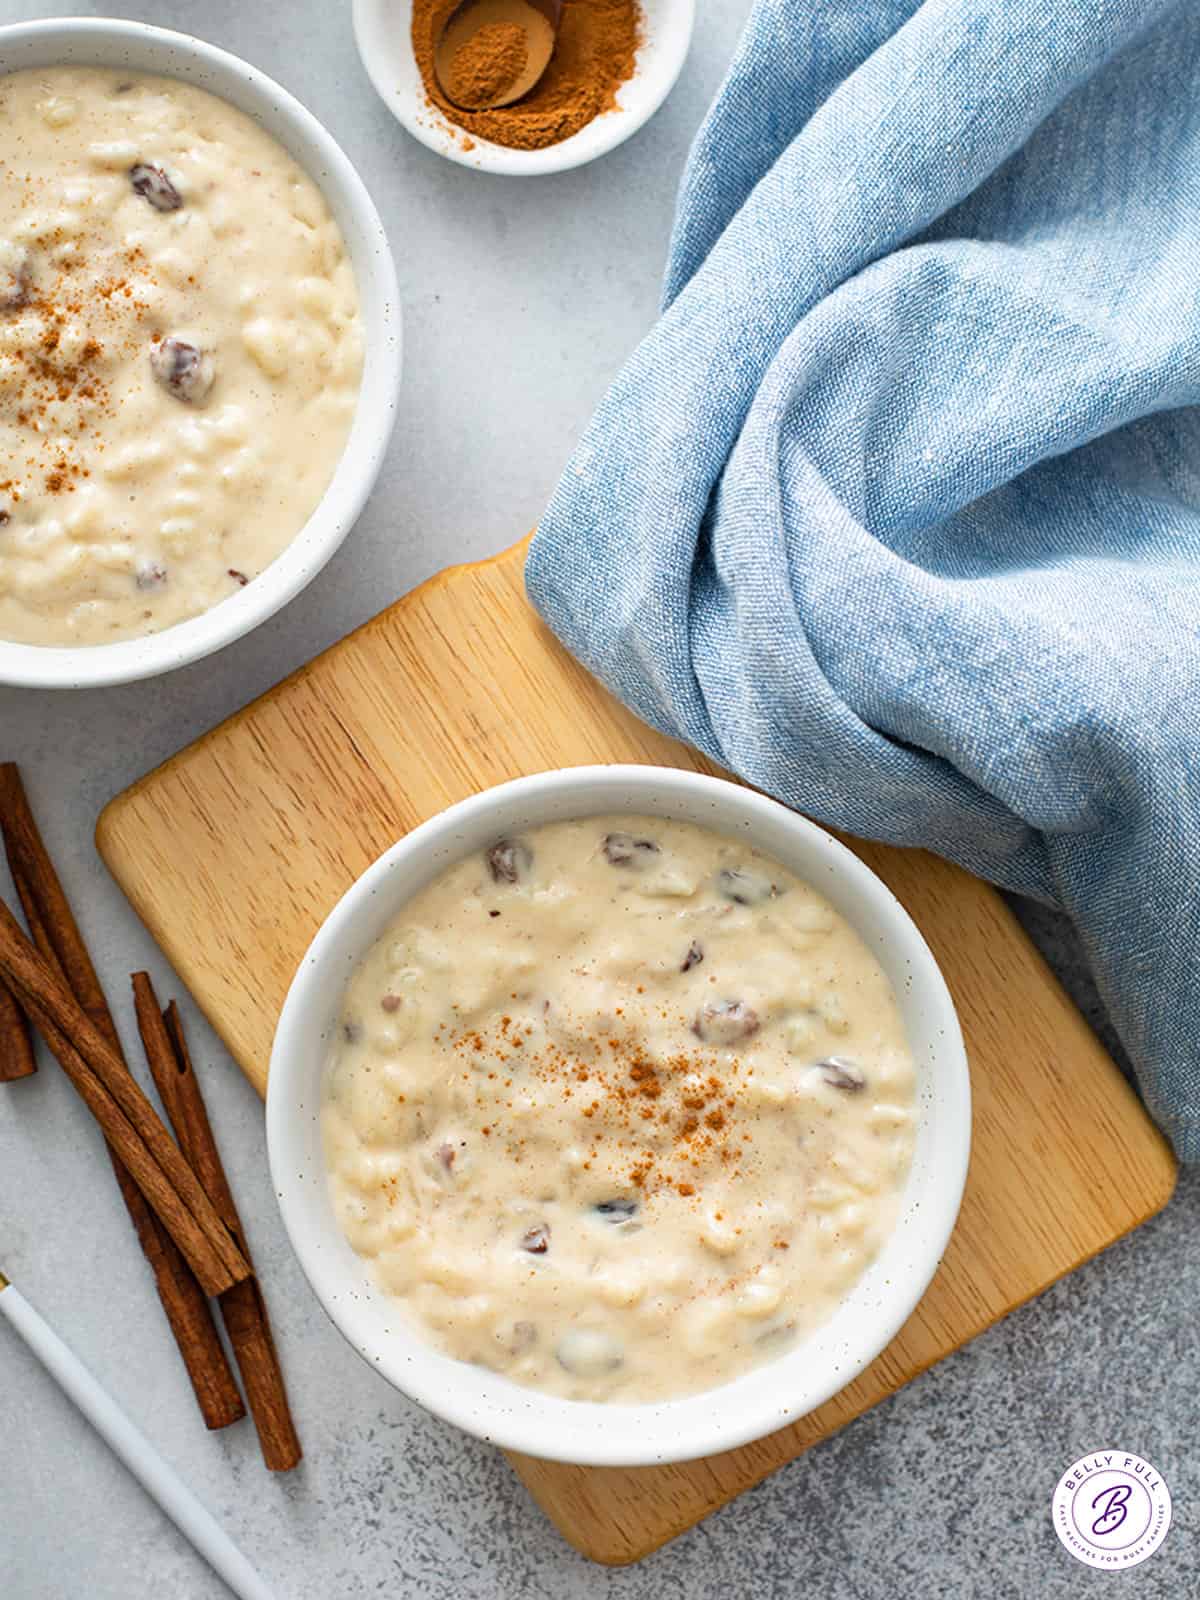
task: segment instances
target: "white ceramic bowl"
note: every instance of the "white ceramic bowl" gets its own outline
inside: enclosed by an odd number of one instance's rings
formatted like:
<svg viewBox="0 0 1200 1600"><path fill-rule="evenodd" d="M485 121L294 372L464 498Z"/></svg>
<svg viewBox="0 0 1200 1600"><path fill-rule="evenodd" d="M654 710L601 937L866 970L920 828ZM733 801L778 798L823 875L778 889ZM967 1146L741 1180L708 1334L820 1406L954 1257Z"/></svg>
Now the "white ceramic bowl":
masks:
<svg viewBox="0 0 1200 1600"><path fill-rule="evenodd" d="M469 798L423 824L383 855L342 898L320 930L293 981L275 1037L266 1102L270 1170L286 1227L303 1269L329 1315L352 1345L393 1384L435 1414L488 1441L540 1457L589 1464L650 1464L716 1453L766 1435L818 1406L856 1376L892 1340L919 1300L937 1267L957 1215L967 1168L971 1120L969 1080L960 1029L945 983L918 930L885 886L847 849L818 827L773 801L731 783L675 769L615 766L570 769L517 780ZM549 1396L436 1351L408 1328L341 1233L329 1200L319 1124L322 1073L348 979L406 901L447 866L503 836L544 822L619 811L691 821L752 842L816 887L857 930L880 961L896 992L918 1069L918 1123L914 1158L896 1230L830 1321L774 1361L716 1389L662 1404L577 1403Z"/></svg>
<svg viewBox="0 0 1200 1600"><path fill-rule="evenodd" d="M580 166L610 151L635 133L659 108L675 84L687 55L694 27L695 0L641 0L644 27L634 75L617 93L618 109L599 116L570 138L540 150L516 150L471 136L473 144L428 101L411 46L412 0L353 0L354 29L360 57L380 97L404 127L425 146L452 161L481 171L512 176L544 175Z"/></svg>
<svg viewBox="0 0 1200 1600"><path fill-rule="evenodd" d="M347 443L326 493L301 532L262 575L211 610L149 637L86 648L43 647L0 641L0 684L57 688L95 687L153 676L197 660L235 640L266 620L302 590L330 559L355 522L375 482L393 426L401 368L401 316L395 270L382 222L356 170L324 127L277 83L244 61L195 38L131 21L95 19L51 19L0 27L0 75L25 68L76 65L128 68L178 78L215 94L251 117L282 145L319 187L342 233L356 274L366 345L361 391Z"/></svg>

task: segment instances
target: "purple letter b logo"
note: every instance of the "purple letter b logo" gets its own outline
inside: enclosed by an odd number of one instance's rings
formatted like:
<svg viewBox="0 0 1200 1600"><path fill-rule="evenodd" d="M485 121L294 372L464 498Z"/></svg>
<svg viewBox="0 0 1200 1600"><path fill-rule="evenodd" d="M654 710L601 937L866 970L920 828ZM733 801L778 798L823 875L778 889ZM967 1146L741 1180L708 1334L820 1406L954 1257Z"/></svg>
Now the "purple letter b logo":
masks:
<svg viewBox="0 0 1200 1600"><path fill-rule="evenodd" d="M1132 1491L1129 1485L1115 1485L1101 1491L1091 1503L1094 1510L1103 1503L1103 1509L1092 1525L1093 1535L1102 1536L1115 1532L1125 1520L1127 1515L1126 1507Z"/></svg>

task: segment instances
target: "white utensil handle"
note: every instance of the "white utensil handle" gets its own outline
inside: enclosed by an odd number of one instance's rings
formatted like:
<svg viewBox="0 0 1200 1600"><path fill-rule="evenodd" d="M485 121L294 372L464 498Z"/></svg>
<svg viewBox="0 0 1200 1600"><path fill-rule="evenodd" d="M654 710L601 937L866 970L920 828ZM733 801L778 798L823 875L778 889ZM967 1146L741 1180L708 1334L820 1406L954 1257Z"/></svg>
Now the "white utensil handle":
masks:
<svg viewBox="0 0 1200 1600"><path fill-rule="evenodd" d="M0 1309L57 1382L151 1496L241 1600L276 1600L272 1593L224 1531L68 1347L11 1284L0 1290Z"/></svg>

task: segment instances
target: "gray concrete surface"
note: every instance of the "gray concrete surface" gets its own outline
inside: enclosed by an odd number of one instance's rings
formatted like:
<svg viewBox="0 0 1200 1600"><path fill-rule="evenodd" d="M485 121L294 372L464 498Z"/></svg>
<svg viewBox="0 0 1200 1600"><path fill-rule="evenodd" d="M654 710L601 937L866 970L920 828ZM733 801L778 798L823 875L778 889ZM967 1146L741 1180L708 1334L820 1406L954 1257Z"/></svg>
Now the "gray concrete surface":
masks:
<svg viewBox="0 0 1200 1600"><path fill-rule="evenodd" d="M200 1426L92 1126L54 1067L0 1099L0 1261L201 1494L287 1600L491 1600L700 1600L795 1595L810 1600L1073 1600L1098 1594L1169 1600L1195 1594L1198 1508L1196 1341L1200 1176L1187 1176L1167 1212L870 1415L638 1568L612 1573L588 1566L547 1525L498 1455L430 1420L364 1367L318 1311L285 1242L267 1183L260 1106L198 1020L193 1032L216 1127L249 1224L278 1329L308 1457L301 1471L281 1481L263 1471L249 1425L208 1437ZM729 57L749 0L703 5L692 61L667 107L632 143L585 171L525 184L481 177L445 163L410 141L377 101L357 66L346 4L248 7L225 0L129 3L125 12L205 34L278 76L333 128L373 190L394 240L407 316L407 372L399 425L380 487L355 534L316 584L275 621L222 655L156 684L68 697L0 690L1 750L23 764L47 835L114 996L123 998L128 971L149 964L169 993L174 981L94 855L90 830L101 804L131 780L438 567L510 544L534 521L591 406L653 314L674 189L688 141ZM7 1600L126 1600L147 1595L219 1600L226 1592L107 1453L15 1339L0 1325L0 1594ZM1076 1454L1110 1444L1144 1453L1162 1469L1175 1495L1176 1523L1164 1547L1134 1574L1108 1577L1079 1567L1055 1541L1047 1512L1054 1481ZM1073 948L1053 919L1034 914L1034 931L1072 981L1084 983ZM40 14L36 0L0 0L0 22Z"/></svg>

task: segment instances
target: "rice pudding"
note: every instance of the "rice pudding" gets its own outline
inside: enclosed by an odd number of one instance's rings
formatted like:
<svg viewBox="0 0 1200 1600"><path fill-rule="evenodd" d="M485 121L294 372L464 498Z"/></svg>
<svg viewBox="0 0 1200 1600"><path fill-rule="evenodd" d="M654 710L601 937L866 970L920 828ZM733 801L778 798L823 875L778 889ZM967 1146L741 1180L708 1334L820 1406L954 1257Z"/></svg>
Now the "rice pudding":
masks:
<svg viewBox="0 0 1200 1600"><path fill-rule="evenodd" d="M255 121L213 95L176 80L99 67L24 70L0 78L0 640L43 645L95 645L154 633L207 610L255 579L299 533L324 494L349 433L361 380L362 340L357 289L341 235L316 185Z"/></svg>
<svg viewBox="0 0 1200 1600"><path fill-rule="evenodd" d="M874 1257L895 1221L915 1139L914 1067L891 986L857 934L814 890L765 855L690 823L617 815L540 825L453 866L412 899L351 980L325 1078L322 1127L333 1206L347 1238L412 1324L446 1352L565 1398L646 1402L712 1388L771 1358L828 1316Z"/></svg>

